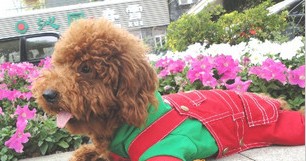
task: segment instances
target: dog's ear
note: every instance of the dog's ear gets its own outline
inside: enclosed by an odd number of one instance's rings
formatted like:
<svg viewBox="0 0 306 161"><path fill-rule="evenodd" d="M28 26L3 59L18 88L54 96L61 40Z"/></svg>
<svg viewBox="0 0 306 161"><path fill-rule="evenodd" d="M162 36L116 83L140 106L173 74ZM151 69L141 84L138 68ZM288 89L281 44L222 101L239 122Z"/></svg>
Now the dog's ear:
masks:
<svg viewBox="0 0 306 161"><path fill-rule="evenodd" d="M119 100L121 115L122 119L127 123L134 126L139 127L144 124L147 118L148 112L148 106L151 105L157 107L157 100L155 97L155 92L157 89L158 80L157 75L154 69L153 69L145 56L146 48L142 43L138 42L134 42L134 44L130 44L126 53L122 53L120 57L121 61L117 91L117 97Z"/></svg>

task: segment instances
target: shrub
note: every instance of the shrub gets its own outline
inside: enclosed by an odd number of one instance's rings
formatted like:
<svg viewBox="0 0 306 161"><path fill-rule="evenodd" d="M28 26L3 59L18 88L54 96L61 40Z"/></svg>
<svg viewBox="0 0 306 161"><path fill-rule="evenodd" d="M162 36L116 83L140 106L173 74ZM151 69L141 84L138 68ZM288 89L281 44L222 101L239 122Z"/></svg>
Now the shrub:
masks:
<svg viewBox="0 0 306 161"><path fill-rule="evenodd" d="M224 14L224 10L220 6L216 6L212 9L208 10L209 6L196 15L184 15L175 22L171 22L167 29L167 44L169 48L175 51L181 51L186 50L187 46L196 42L203 43L207 41L208 45L216 43L229 43L233 45L242 42L250 41L250 38L256 38L262 41L266 40L281 41L285 41L287 37L282 35L286 28L287 24L286 17L288 12L283 12L280 14L269 15L266 9L271 5L271 1L266 1L255 7L241 12L234 11L229 13Z"/></svg>
<svg viewBox="0 0 306 161"><path fill-rule="evenodd" d="M231 44L235 44L248 41L250 38L254 38L258 39L262 41L266 40L281 41L286 40L286 36L282 35L288 25L286 21L287 12L282 12L281 14L277 14L269 15L267 8L272 4L268 1L266 1L254 8L248 9L241 13L234 11L228 14L224 14L224 15L220 17L216 23L220 26L225 29L225 36L222 42L228 42Z"/></svg>
<svg viewBox="0 0 306 161"><path fill-rule="evenodd" d="M208 38L213 40L216 36L216 34L218 34L222 35L222 29L218 26L211 20L214 18L216 19L219 15L223 13L224 11L221 6L216 6L209 10L205 10L196 15L189 15L185 14L181 16L181 18L176 21L170 23L168 27L167 28L167 36L166 34L167 42L167 46L172 49L174 50L181 51L185 50L188 45L191 44L198 42L204 42L204 40Z"/></svg>
<svg viewBox="0 0 306 161"><path fill-rule="evenodd" d="M0 65L0 144L0 151L1 161L12 160L16 160L22 158L49 154L54 153L57 151L65 151L72 150L77 147L82 143L82 138L79 136L71 135L65 131L56 127L53 117L47 117L41 109L37 108L37 104L35 102L29 89L32 81L39 73L39 68L29 63L21 63L17 64L5 63Z"/></svg>

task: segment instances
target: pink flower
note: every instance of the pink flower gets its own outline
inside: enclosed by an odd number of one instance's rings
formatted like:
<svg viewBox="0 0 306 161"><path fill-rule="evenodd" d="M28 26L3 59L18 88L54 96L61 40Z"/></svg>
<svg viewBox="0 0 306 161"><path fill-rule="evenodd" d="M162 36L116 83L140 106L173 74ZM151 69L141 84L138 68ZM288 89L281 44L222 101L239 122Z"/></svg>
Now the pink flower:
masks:
<svg viewBox="0 0 306 161"><path fill-rule="evenodd" d="M0 115L4 115L2 108L1 106L0 109Z"/></svg>
<svg viewBox="0 0 306 161"><path fill-rule="evenodd" d="M296 69L289 71L289 74L288 79L289 83L293 85L297 85L302 88L305 88L305 65L303 65L301 66Z"/></svg>
<svg viewBox="0 0 306 161"><path fill-rule="evenodd" d="M29 110L28 105L25 105L22 109L18 104L16 111L15 110L15 115L19 115L18 116L17 120L26 120L34 118L36 111L36 109L31 110L33 111Z"/></svg>
<svg viewBox="0 0 306 161"><path fill-rule="evenodd" d="M28 142L29 139L28 138L32 135L29 133L24 133L24 131L21 131L17 129L15 133L13 134L9 140L5 142L5 146L6 146L11 149L13 149L18 153L22 153L23 151L23 145L21 144Z"/></svg>
<svg viewBox="0 0 306 161"><path fill-rule="evenodd" d="M18 104L16 111L15 110L15 115L18 115L17 119L16 128L17 129L15 133L16 134L13 134L9 140L5 142L5 146L15 150L16 152L21 153L23 152L23 147L22 143L24 143L28 142L29 139L27 139L31 136L30 133L24 133L24 131L26 127L28 121L26 120L34 118L36 111L34 108L31 112L31 110L29 110L28 105L25 105L22 109Z"/></svg>
<svg viewBox="0 0 306 161"><path fill-rule="evenodd" d="M169 67L167 66L173 62L173 60L168 58L169 57L164 57L166 58L163 58L157 61L155 65L155 67L160 68L164 68Z"/></svg>
<svg viewBox="0 0 306 161"><path fill-rule="evenodd" d="M187 73L187 77L190 81L192 83L197 80L203 80L205 77L206 79L209 74L211 78L213 75L212 71L213 67L213 60L212 58L208 56L204 56L199 59L195 59L191 62L191 66L188 72ZM206 76L203 76L204 75Z"/></svg>
<svg viewBox="0 0 306 161"><path fill-rule="evenodd" d="M21 119L17 119L16 125L16 129L20 131L24 131L27 125L28 121L26 120Z"/></svg>
<svg viewBox="0 0 306 161"><path fill-rule="evenodd" d="M192 83L197 80L200 80L204 86L209 86L213 88L218 84L217 80L212 76L214 76L213 71L214 65L213 61L215 60L211 57L207 56L201 56L203 57L199 57L199 59L194 59L191 63L191 67L187 73L187 77L190 81Z"/></svg>
<svg viewBox="0 0 306 161"><path fill-rule="evenodd" d="M236 61L230 56L220 55L215 57L214 62L215 68L217 69L218 73L221 77L220 76L220 81L225 82L230 79L232 79L236 78L237 75L240 70L239 63L240 62Z"/></svg>
<svg viewBox="0 0 306 161"><path fill-rule="evenodd" d="M249 73L250 74L254 74L258 76L260 78L265 79L268 81L273 80L277 80L284 84L286 83L286 75L288 72L288 70L285 65L280 62L277 62L269 58L265 60L261 66L255 66L250 68Z"/></svg>
<svg viewBox="0 0 306 161"><path fill-rule="evenodd" d="M156 62L155 66L162 69L159 74L159 77L163 78L167 76L167 75L174 74L181 72L182 72L185 66L185 62L181 60L173 60L166 57L167 58L161 59L160 60Z"/></svg>
<svg viewBox="0 0 306 161"><path fill-rule="evenodd" d="M201 81L204 86L208 86L214 88L218 85L218 84L217 80L213 77L213 73L211 72L209 73L201 73L200 78Z"/></svg>
<svg viewBox="0 0 306 161"><path fill-rule="evenodd" d="M38 65L39 67L43 67L45 69L50 69L52 66L51 61L51 57L47 57L44 59L42 59Z"/></svg>
<svg viewBox="0 0 306 161"><path fill-rule="evenodd" d="M7 84L0 84L0 89L4 89L3 90L7 89Z"/></svg>
<svg viewBox="0 0 306 161"><path fill-rule="evenodd" d="M242 64L244 66L248 66L250 62L250 58L248 57L243 57Z"/></svg>
<svg viewBox="0 0 306 161"><path fill-rule="evenodd" d="M4 89L6 90L0 89L0 100L4 99L5 98L9 100L9 101L13 101L20 96L21 92L17 90L12 90Z"/></svg>
<svg viewBox="0 0 306 161"><path fill-rule="evenodd" d="M241 81L241 77L236 77L235 80L236 81L232 84L225 84L225 85L228 90L232 90L242 92L246 92L248 89L252 81L251 80L245 81L246 82Z"/></svg>
<svg viewBox="0 0 306 161"><path fill-rule="evenodd" d="M167 67L170 73L175 74L183 71L183 70L185 66L185 62L181 60L177 60L172 62L167 66L169 67Z"/></svg>
<svg viewBox="0 0 306 161"><path fill-rule="evenodd" d="M168 75L170 75L170 73L168 69L164 69L160 71L158 75L158 77L163 78L167 76Z"/></svg>
<svg viewBox="0 0 306 161"><path fill-rule="evenodd" d="M184 61L187 63L190 63L196 59L197 58L193 58L193 57L189 55L184 57Z"/></svg>
<svg viewBox="0 0 306 161"><path fill-rule="evenodd" d="M196 69L191 69L187 72L187 76L186 76L192 84L193 83L195 82L195 81L200 79L200 71L202 70Z"/></svg>

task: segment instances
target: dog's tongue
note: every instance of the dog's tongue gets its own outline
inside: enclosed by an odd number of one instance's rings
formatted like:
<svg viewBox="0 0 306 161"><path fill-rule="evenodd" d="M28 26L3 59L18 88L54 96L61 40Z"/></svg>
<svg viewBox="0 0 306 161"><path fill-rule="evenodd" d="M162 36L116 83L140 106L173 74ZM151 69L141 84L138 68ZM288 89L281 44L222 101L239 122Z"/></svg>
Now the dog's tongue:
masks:
<svg viewBox="0 0 306 161"><path fill-rule="evenodd" d="M69 112L62 111L58 113L57 116L57 126L60 128L64 128L67 123L72 116Z"/></svg>

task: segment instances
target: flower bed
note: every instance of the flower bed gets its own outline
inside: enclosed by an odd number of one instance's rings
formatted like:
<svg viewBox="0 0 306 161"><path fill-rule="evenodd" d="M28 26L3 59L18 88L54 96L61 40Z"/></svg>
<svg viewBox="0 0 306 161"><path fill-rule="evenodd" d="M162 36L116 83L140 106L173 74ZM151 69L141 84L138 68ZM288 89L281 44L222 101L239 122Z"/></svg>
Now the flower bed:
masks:
<svg viewBox="0 0 306 161"><path fill-rule="evenodd" d="M222 44L214 44L209 47L206 47L207 44L196 44L189 46L187 50L183 52L168 52L164 55L150 55L150 59L154 64L157 69L160 80L160 86L159 90L162 94L173 93L180 91L185 91L197 89L223 89L241 91L245 91L270 94L273 97L282 97L287 100L294 110L304 108L305 102L304 96L305 84L305 60L304 38L300 37L296 37L295 39L281 44L275 43L268 41L262 42L256 39L252 39L247 43L244 42L236 45Z"/></svg>
<svg viewBox="0 0 306 161"><path fill-rule="evenodd" d="M57 151L65 151L72 150L80 145L83 139L79 136L71 135L65 131L57 128L52 117L48 117L38 108L30 91L31 83L34 78L38 76L40 68L28 63L10 64L12 63L5 63L0 65L0 144L0 161L12 160L49 154L54 153ZM45 68L50 66L49 59L45 59L43 63Z"/></svg>

